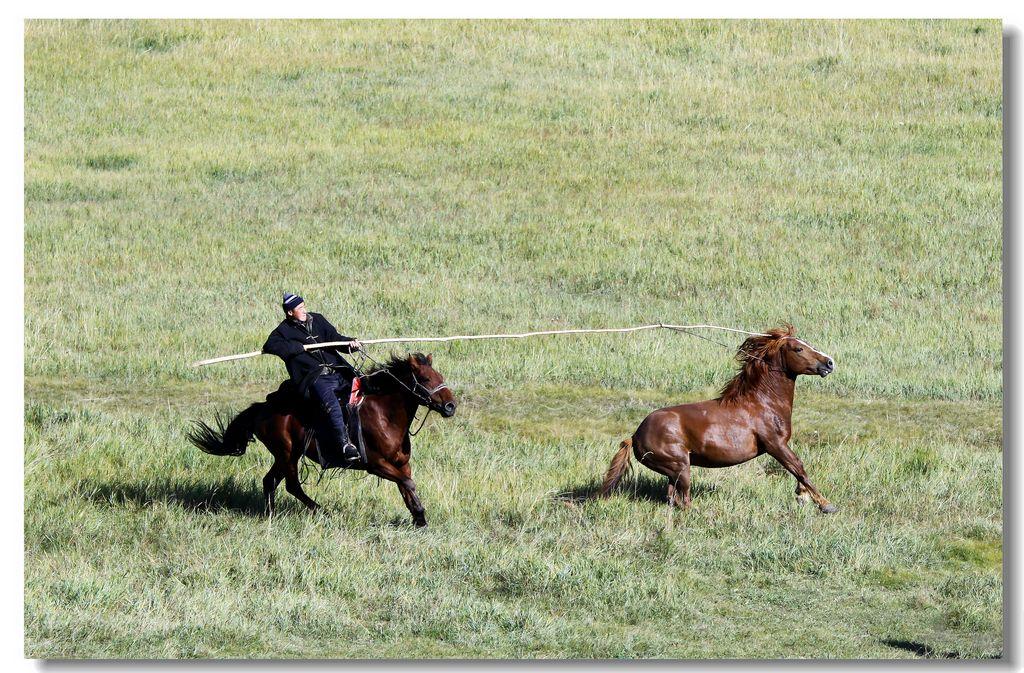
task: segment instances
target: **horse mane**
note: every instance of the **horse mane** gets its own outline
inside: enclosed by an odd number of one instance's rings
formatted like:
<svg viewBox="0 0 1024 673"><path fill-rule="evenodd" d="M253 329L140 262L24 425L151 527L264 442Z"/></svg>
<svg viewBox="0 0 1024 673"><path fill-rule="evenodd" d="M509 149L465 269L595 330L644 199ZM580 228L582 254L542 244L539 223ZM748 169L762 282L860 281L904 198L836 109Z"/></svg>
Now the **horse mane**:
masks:
<svg viewBox="0 0 1024 673"><path fill-rule="evenodd" d="M410 378L412 367L410 361L411 357L417 364L430 366L426 355L421 352L416 352L405 356L392 354L386 362L373 365L366 373L367 381L372 381L371 386L373 392L387 393L397 389L404 389L399 381L406 381ZM385 371L393 376L373 376Z"/></svg>
<svg viewBox="0 0 1024 673"><path fill-rule="evenodd" d="M739 370L721 391L718 400L724 403L733 403L751 394L759 388L765 376L776 363L785 337L795 336L795 329L790 323L766 331L767 336L755 335L745 340L738 350L735 357L740 366Z"/></svg>

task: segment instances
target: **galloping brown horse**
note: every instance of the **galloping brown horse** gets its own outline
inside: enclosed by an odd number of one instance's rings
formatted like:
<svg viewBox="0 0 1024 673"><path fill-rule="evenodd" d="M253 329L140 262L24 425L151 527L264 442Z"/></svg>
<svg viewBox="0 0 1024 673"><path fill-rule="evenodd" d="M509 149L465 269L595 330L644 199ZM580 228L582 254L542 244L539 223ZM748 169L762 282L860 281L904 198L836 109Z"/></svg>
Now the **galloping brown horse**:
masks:
<svg viewBox="0 0 1024 673"><path fill-rule="evenodd" d="M808 479L802 463L787 445L792 433L791 421L796 377L802 374L826 376L834 370L834 360L797 337L789 325L768 331L768 336L752 336L743 343L736 356L741 366L739 372L725 387L717 399L659 409L647 416L630 439L624 440L612 461L603 483L601 496L608 497L630 465L630 449L641 464L668 477L668 501L685 509L690 506L691 466L724 467L736 465L767 453L780 462L797 480L796 494L799 503L812 499L825 514L837 510Z"/></svg>
<svg viewBox="0 0 1024 673"><path fill-rule="evenodd" d="M366 450L366 472L395 482L417 526L427 526L423 507L416 493L409 462L411 457L410 426L420 405L447 417L455 415L456 403L441 374L432 368L432 356L415 353L406 358L392 358L387 364L375 368L367 374L364 398L359 410ZM294 406L261 402L252 405L237 415L226 427L218 420L218 430L200 421L188 437L199 449L214 455L241 456L255 435L274 456L275 461L263 480L263 491L268 513L273 513L275 490L283 478L287 491L314 511L320 506L303 491L298 474L298 467L308 431L303 425Z"/></svg>

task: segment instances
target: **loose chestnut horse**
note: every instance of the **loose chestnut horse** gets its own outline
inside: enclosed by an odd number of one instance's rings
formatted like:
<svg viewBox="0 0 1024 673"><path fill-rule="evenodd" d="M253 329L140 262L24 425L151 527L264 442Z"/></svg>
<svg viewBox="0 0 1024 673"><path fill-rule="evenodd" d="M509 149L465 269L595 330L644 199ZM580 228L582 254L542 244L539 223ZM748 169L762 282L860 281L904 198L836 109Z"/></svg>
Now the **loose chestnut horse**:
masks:
<svg viewBox="0 0 1024 673"><path fill-rule="evenodd" d="M427 526L423 507L417 495L410 468L411 448L409 430L418 407L423 405L447 418L455 415L456 403L441 374L432 368L432 356L415 353L406 358L392 358L386 365L374 368L367 374L363 400L359 411L367 457L366 472L395 482L417 526ZM219 428L215 430L205 423L197 422L197 428L189 434L189 439L201 450L214 455L238 456L243 454L255 434L274 456L274 464L263 480L263 490L268 513L273 513L275 490L283 478L286 490L312 510L319 508L318 504L303 491L298 474L298 464L303 452L307 432L292 409L275 408L269 401L254 404L237 415L226 427L218 421Z"/></svg>
<svg viewBox="0 0 1024 673"><path fill-rule="evenodd" d="M736 356L741 368L717 399L659 409L647 416L630 439L624 440L612 461L603 483L601 495L606 498L619 482L630 463L630 448L641 464L668 477L668 501L685 509L690 506L691 467L725 467L741 464L766 452L780 462L797 480L796 497L801 504L812 498L824 514L838 510L810 482L800 460L787 445L792 433L791 421L796 377L802 374L826 376L834 370L834 362L830 357L794 336L793 327L788 326L768 331L768 336L752 336L743 343Z"/></svg>

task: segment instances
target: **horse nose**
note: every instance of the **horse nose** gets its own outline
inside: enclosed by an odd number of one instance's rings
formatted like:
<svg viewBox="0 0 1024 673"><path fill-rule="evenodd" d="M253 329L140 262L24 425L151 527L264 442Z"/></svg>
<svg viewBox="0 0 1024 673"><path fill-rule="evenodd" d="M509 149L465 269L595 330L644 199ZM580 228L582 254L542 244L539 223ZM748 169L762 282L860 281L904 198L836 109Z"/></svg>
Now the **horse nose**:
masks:
<svg viewBox="0 0 1024 673"><path fill-rule="evenodd" d="M453 402L448 402L443 405L443 411L446 416L450 416L454 415L456 408L456 404Z"/></svg>
<svg viewBox="0 0 1024 673"><path fill-rule="evenodd" d="M827 367L831 370L835 368L834 361L830 358L829 358L826 363Z"/></svg>

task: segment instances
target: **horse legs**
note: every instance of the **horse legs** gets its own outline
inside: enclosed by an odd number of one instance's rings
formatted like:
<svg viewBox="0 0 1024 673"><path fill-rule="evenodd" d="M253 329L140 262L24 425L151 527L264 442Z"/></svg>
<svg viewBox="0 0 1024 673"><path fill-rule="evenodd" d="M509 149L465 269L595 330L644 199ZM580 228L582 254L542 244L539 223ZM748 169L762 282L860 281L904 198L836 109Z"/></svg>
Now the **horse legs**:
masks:
<svg viewBox="0 0 1024 673"><path fill-rule="evenodd" d="M797 499L803 503L808 495L818 506L823 513L833 513L837 511L837 507L830 503L816 488L809 480L801 460L796 455L786 444L780 446L767 448L767 452L782 464L784 468L788 471L798 480L797 492Z"/></svg>
<svg viewBox="0 0 1024 673"><path fill-rule="evenodd" d="M275 492L286 472L287 461L292 445L291 439L288 435L286 421L278 417L276 421L262 423L256 430L256 436L263 443L274 458L274 462L262 481L264 502L268 516L272 516L275 508Z"/></svg>
<svg viewBox="0 0 1024 673"><path fill-rule="evenodd" d="M425 511L416 492L416 486L411 477L411 469L407 463L399 467L389 462L381 461L372 466L372 473L387 480L395 482L406 505L412 515L414 524L419 527L426 527Z"/></svg>
<svg viewBox="0 0 1024 673"><path fill-rule="evenodd" d="M263 483L264 499L268 515L272 515L274 511L274 497L276 489L280 482L282 477L282 471L280 471L276 460L274 464L263 479Z"/></svg>
<svg viewBox="0 0 1024 673"><path fill-rule="evenodd" d="M647 467L666 476L668 480L667 498L669 506L677 506L684 510L689 508L691 503L690 489L691 485L691 471L690 454L682 444L676 445L661 446L657 452L649 451L637 459Z"/></svg>
<svg viewBox="0 0 1024 673"><path fill-rule="evenodd" d="M408 509L412 515L415 525L419 527L425 527L428 525L425 517L425 511L416 493L416 487L414 482L411 478L407 478L396 483Z"/></svg>
<svg viewBox="0 0 1024 673"><path fill-rule="evenodd" d="M298 475L298 463L301 457L300 452L292 452L291 447L297 442L289 441L287 455L291 458L284 462L284 473L286 490L308 507L311 511L315 511L320 508L320 505L307 495L302 488Z"/></svg>
<svg viewBox="0 0 1024 673"><path fill-rule="evenodd" d="M307 495L302 488L296 469L291 464L285 476L286 490L308 507L311 511L315 511L320 508L320 505Z"/></svg>
<svg viewBox="0 0 1024 673"><path fill-rule="evenodd" d="M691 502L691 467L688 452L684 451L680 469L674 480L670 480L669 489L669 505L674 504L685 510L690 508Z"/></svg>

